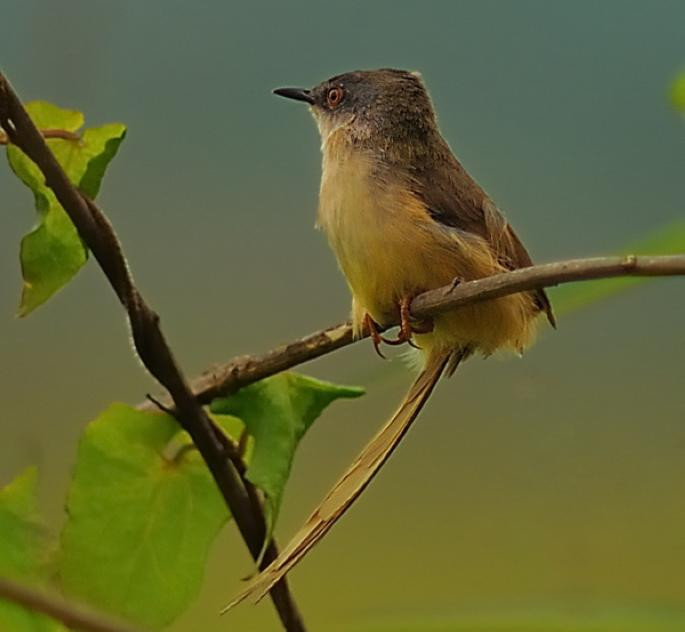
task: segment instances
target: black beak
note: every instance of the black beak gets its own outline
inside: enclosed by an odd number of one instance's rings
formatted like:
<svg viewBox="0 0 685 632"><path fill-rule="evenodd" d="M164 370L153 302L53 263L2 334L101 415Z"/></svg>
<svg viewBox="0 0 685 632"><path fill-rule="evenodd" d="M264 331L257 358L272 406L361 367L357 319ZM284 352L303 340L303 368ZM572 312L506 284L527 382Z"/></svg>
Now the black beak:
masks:
<svg viewBox="0 0 685 632"><path fill-rule="evenodd" d="M273 93L280 96L291 99L306 102L310 104L314 104L314 100L310 90L297 88L279 88L273 90Z"/></svg>

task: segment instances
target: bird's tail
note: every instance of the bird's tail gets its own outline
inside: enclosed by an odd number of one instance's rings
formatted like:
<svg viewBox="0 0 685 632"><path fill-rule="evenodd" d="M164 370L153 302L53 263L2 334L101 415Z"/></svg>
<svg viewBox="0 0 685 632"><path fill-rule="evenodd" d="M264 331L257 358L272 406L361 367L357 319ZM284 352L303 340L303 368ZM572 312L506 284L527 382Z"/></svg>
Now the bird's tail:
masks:
<svg viewBox="0 0 685 632"><path fill-rule="evenodd" d="M400 406L392 417L368 444L311 515L298 533L273 562L259 574L223 609L222 614L248 597L257 602L266 595L274 585L290 571L327 532L352 504L366 487L397 446L426 402L446 367L451 372L469 353L468 348L450 353L430 353L425 367L410 388Z"/></svg>

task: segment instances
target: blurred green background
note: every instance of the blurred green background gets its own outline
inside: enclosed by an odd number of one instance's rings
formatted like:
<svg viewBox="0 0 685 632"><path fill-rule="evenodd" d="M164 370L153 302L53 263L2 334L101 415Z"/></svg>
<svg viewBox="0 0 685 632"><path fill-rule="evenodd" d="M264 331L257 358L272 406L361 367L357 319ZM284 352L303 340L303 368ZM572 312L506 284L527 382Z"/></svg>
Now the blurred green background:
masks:
<svg viewBox="0 0 685 632"><path fill-rule="evenodd" d="M349 296L322 235L313 229L319 176L318 134L305 109L270 96L273 86L310 85L344 70L390 66L421 70L433 96L443 132L462 161L504 209L537 261L616 252L642 235L685 214L685 127L668 103L668 86L685 61L685 5L681 2L375 2L311 3L138 2L2 0L1 65L24 100L41 98L84 111L89 124L124 121L130 132L104 182L100 201L117 228L140 286L160 314L173 347L189 375L238 353L257 352L346 317ZM355 508L290 578L296 597L312 630L340 630L404 620L439 620L466 613L549 611L584 617L624 608L673 613L685 607L685 387L683 382L685 294L681 280L659 280L562 318L558 333L545 331L527 357L475 360L441 386L409 438ZM13 318L20 292L18 241L34 221L31 196L4 167L0 172L0 367L1 415L0 480L3 484L28 464L40 465L45 512L56 529L80 429L112 400L136 402L155 387L132 356L122 312L96 266L90 264L68 287L26 320ZM396 403L411 378L399 363L383 363L362 343L305 367L314 375L369 387L366 398L333 406L300 448L277 533L284 542ZM214 549L203 593L172 630L277 630L270 603L242 607L221 620L215 615L252 567L243 545L229 526Z"/></svg>

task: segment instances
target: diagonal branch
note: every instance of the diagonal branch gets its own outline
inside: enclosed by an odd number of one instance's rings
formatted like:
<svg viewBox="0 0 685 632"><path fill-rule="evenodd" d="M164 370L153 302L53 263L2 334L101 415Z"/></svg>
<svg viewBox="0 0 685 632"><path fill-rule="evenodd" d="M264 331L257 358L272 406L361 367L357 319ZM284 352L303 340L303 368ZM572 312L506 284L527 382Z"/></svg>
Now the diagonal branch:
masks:
<svg viewBox="0 0 685 632"><path fill-rule="evenodd" d="M87 632L135 632L134 628L122 623L116 622L96 612L39 591L19 583L0 577L0 598L16 603L32 611L43 613L60 622L71 629Z"/></svg>
<svg viewBox="0 0 685 632"><path fill-rule="evenodd" d="M254 559L259 558L266 531L261 509L255 506L255 497L237 469L239 458L231 443L222 442L208 415L197 400L173 355L160 328L159 316L149 307L136 287L113 227L94 202L86 197L71 183L5 77L0 72L0 124L11 143L17 146L36 163L55 195L75 226L80 236L92 253L127 313L136 350L145 367L167 390L173 401L176 417L180 424L189 434L204 459L218 486ZM285 629L299 632L304 630L304 625L286 583L282 582L272 591L271 596ZM268 557L275 560L276 546L271 542L263 561Z"/></svg>
<svg viewBox="0 0 685 632"><path fill-rule="evenodd" d="M666 256L633 256L592 258L570 260L533 266L476 280L453 284L423 293L415 298L411 305L411 313L418 319L431 317L442 312L476 302L500 297L508 294L572 282L623 276L643 277L685 275L685 254ZM262 355L238 357L209 369L191 382L192 391L199 402L205 404L219 396L224 396L246 385L322 356L355 342L351 324L347 322L321 330L295 341L278 347Z"/></svg>

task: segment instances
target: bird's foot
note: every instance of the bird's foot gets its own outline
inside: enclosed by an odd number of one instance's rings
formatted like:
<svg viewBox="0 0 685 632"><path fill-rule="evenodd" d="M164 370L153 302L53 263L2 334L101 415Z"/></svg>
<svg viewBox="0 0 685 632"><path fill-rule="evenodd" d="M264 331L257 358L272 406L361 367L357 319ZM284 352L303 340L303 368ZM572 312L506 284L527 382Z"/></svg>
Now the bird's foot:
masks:
<svg viewBox="0 0 685 632"><path fill-rule="evenodd" d="M410 307L413 298L406 296L400 302L400 329L396 339L389 339L381 337L382 341L390 345L400 345L406 343L415 348L420 348L413 342L412 337L414 333L430 333L433 329L433 321L428 319L418 321L411 318Z"/></svg>
<svg viewBox="0 0 685 632"><path fill-rule="evenodd" d="M376 353L383 359L388 359L383 354L380 349L381 342L386 341L379 332L378 325L371 317L369 313L365 313L363 320L363 324L364 328L368 333L372 341Z"/></svg>

